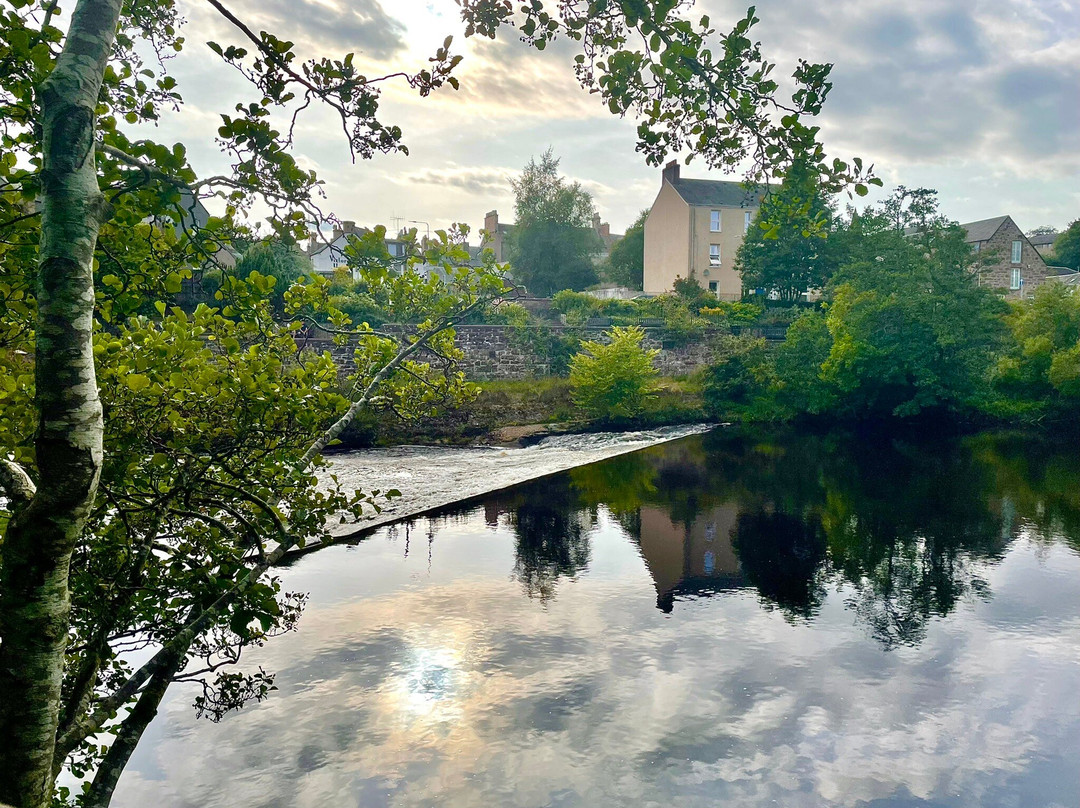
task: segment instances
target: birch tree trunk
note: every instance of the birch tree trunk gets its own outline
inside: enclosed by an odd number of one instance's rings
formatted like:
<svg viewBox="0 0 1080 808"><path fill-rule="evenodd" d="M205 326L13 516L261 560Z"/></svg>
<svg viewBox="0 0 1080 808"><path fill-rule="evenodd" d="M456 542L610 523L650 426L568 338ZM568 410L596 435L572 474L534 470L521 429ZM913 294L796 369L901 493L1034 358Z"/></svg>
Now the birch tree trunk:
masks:
<svg viewBox="0 0 1080 808"><path fill-rule="evenodd" d="M94 306L93 259L99 227L108 207L99 189L95 160L95 108L115 39L122 0L79 0L73 11L63 51L39 95L43 147L41 238L37 282L37 313L35 359L36 399L39 418L36 445L37 489L30 501L16 511L3 540L0 579L0 743L0 800L21 808L43 808L51 802L53 762L70 607L68 577L71 555L94 498L101 468L103 426L92 352L92 327Z"/></svg>

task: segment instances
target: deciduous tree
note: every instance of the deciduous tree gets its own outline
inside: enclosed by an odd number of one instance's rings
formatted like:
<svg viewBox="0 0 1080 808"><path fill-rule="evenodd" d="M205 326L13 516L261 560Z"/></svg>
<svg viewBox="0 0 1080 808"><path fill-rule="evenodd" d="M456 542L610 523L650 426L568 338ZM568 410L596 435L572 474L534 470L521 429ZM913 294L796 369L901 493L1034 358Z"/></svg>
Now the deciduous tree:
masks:
<svg viewBox="0 0 1080 808"><path fill-rule="evenodd" d="M599 278L593 257L601 246L598 234L590 226L595 209L591 197L578 182L569 182L558 173L559 161L549 147L538 161L531 159L519 177L511 182L515 195L516 224L511 239L511 264L515 275L533 294L549 296L563 289L581 290L597 282Z"/></svg>
<svg viewBox="0 0 1080 808"><path fill-rule="evenodd" d="M644 256L644 227L649 211L644 210L627 230L622 239L615 243L610 252L606 266L606 273L609 280L634 290L641 290L643 286Z"/></svg>
<svg viewBox="0 0 1080 808"><path fill-rule="evenodd" d="M1057 238L1054 243L1054 255L1057 263L1071 269L1080 270L1080 219L1072 222Z"/></svg>
<svg viewBox="0 0 1080 808"><path fill-rule="evenodd" d="M817 174L802 166L794 166L787 174L784 183L766 196L737 254L736 267L741 274L744 289L761 289L787 304L793 304L805 291L823 288L831 273L832 265L826 243L831 222L830 200L821 192Z"/></svg>

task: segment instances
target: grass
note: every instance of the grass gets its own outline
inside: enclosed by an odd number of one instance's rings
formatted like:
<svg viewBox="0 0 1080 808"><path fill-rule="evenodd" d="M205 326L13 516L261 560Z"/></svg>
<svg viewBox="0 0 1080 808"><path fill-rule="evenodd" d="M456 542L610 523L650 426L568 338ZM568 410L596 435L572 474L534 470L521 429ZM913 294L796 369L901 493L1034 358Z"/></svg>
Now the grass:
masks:
<svg viewBox="0 0 1080 808"><path fill-rule="evenodd" d="M479 383L480 393L472 403L460 409L414 423L404 423L385 413L363 413L342 435L338 449L343 450L406 444L436 444L459 445L484 441L494 432L504 427L544 424L565 424L571 428L586 430L600 426L586 423L572 401L569 380L561 377ZM606 425L607 428L641 428L702 421L706 419L699 387L693 380L682 378L659 378L655 392L642 415L630 422Z"/></svg>

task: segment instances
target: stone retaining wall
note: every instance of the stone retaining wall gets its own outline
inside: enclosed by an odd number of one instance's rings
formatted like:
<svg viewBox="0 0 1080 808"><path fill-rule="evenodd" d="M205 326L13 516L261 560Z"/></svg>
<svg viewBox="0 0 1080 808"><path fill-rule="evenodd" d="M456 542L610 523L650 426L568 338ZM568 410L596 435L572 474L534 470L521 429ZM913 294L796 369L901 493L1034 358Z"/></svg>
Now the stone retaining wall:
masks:
<svg viewBox="0 0 1080 808"><path fill-rule="evenodd" d="M552 374L549 357L539 355L510 327L499 325L463 325L456 328L456 345L465 354L459 366L469 379L475 381L539 379ZM664 344L662 329L646 329L645 347L660 349L655 365L663 376L681 376L689 374L713 361L717 340L730 332L723 330L707 331L703 337L684 345ZM329 349L340 367L347 372L355 370L351 347L334 345L328 340L312 339L305 344L317 350ZM604 328L573 329L563 326L553 326L549 329L555 333L570 331L592 340L603 340Z"/></svg>

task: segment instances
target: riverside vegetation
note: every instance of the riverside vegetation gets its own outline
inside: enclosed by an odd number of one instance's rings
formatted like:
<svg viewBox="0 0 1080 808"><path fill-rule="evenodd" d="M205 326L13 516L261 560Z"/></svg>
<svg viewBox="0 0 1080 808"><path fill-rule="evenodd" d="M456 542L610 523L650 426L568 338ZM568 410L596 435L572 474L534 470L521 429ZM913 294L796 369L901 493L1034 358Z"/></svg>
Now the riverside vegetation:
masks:
<svg viewBox="0 0 1080 808"><path fill-rule="evenodd" d="M819 304L764 309L752 303L718 303L694 283L682 281L675 293L645 300L600 300L581 293L559 292L552 307L571 327L598 321L613 325L605 346L583 344L584 330L555 333L513 304L485 317L517 327L520 338L564 370L561 376L536 382L502 382L482 384L466 412L443 412L442 420L428 421L420 440L472 440L506 424L561 422L578 426L633 427L700 420L783 422L809 419L848 423L927 420L966 428L1003 423L1033 427L1072 423L1080 401L1080 299L1069 286L1047 282L1028 299L1010 302L977 282L977 263L959 227L929 214L913 238L907 221L885 207L858 212L843 223L833 222L827 237L831 266ZM666 342L699 339L708 329L735 332L746 325L789 323L782 343L730 332L713 336L714 362L689 378L657 379L639 337L641 324L655 327ZM384 434L398 440L403 432L388 428Z"/></svg>

